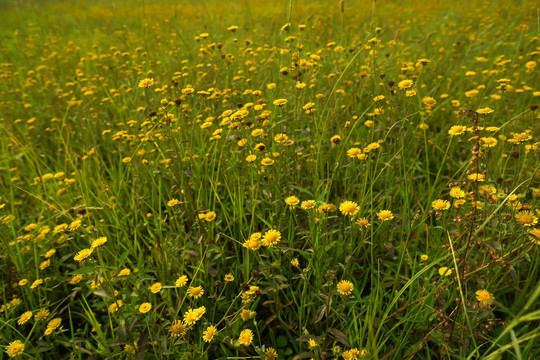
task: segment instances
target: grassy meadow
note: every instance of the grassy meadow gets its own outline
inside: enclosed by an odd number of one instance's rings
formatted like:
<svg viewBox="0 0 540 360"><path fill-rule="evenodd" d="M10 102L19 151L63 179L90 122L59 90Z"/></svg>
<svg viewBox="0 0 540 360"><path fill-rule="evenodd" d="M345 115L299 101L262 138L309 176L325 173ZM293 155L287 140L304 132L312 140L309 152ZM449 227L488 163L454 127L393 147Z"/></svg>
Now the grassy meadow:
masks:
<svg viewBox="0 0 540 360"><path fill-rule="evenodd" d="M376 359L540 359L540 7L536 1L470 0L442 1L173 0L0 1L0 359Z"/></svg>

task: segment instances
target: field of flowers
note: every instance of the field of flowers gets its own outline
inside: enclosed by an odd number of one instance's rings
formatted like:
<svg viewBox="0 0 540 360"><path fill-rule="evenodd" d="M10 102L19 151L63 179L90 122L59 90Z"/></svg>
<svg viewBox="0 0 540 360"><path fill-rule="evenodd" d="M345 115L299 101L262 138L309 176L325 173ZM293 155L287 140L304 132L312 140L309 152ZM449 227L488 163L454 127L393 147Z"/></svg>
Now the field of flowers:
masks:
<svg viewBox="0 0 540 360"><path fill-rule="evenodd" d="M17 0L0 4L0 358L37 359L486 359L540 359L540 7L536 1L471 0L441 1L240 0L236 1L111 0Z"/></svg>

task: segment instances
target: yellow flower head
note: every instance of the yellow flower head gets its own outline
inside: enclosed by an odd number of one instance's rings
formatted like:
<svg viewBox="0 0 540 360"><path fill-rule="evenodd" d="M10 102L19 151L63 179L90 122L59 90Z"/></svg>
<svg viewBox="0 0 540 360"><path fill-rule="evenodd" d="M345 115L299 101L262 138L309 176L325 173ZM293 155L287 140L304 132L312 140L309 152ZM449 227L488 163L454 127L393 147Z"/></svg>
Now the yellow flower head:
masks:
<svg viewBox="0 0 540 360"><path fill-rule="evenodd" d="M346 201L342 203L341 203L339 207L339 209L342 213L344 215L348 216L352 216L356 215L359 211L360 209L359 205L355 202L351 201Z"/></svg>
<svg viewBox="0 0 540 360"><path fill-rule="evenodd" d="M486 290L479 290L477 291L476 292L476 296L478 301L484 304L489 304L493 302L494 301L494 297L491 293Z"/></svg>
<svg viewBox="0 0 540 360"><path fill-rule="evenodd" d="M254 337L253 331L249 329L245 329L240 333L238 341L241 345L247 346L251 345L252 342Z"/></svg>
<svg viewBox="0 0 540 360"><path fill-rule="evenodd" d="M337 285L337 289L340 294L343 295L347 296L351 294L354 288L354 285L349 281L345 280L341 280Z"/></svg>

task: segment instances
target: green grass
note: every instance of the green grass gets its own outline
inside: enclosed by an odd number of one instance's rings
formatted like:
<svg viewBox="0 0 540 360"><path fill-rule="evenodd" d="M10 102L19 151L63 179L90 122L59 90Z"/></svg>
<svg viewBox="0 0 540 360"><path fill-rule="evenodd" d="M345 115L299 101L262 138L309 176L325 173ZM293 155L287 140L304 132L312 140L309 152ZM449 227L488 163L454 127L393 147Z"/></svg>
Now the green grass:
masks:
<svg viewBox="0 0 540 360"><path fill-rule="evenodd" d="M17 354L16 339L25 345L20 358L101 358L264 359L270 346L284 359L535 359L539 357L540 283L538 218L540 214L539 101L540 14L534 1L345 2L323 1L204 1L100 1L1 2L0 51L0 319L1 360ZM193 308L206 310L181 336L173 336L172 326ZM275 246L246 247L254 233L263 236L270 230L280 231L281 239ZM73 258L102 236L108 240L80 262ZM339 207L346 201L356 202L358 212L348 217ZM352 293L344 296L337 288L341 280L353 283ZM203 341L203 332L212 324L218 329L211 342ZM487 290L493 299L485 304L477 299L478 290ZM462 135L448 133L455 124L468 127ZM448 200L449 209L434 209L434 200ZM248 328L254 335L247 346L240 333ZM385 222L376 214L389 209L394 217ZM456 185L464 191L462 199L449 195ZM181 274L189 277L186 286L174 286ZM200 298L188 295L199 285L205 292ZM292 208L284 201L294 195L301 202ZM138 86L142 79L155 80L148 88ZM486 174L483 182L470 179L474 173ZM22 325L21 315L29 310L33 316ZM142 303L153 305L146 314L139 311ZM412 80L411 88L400 89L403 80ZM311 200L316 204L307 210L300 203ZM56 317L62 320L58 327L47 326ZM482 115L476 111L489 107L494 112ZM163 285L156 294L149 288L157 283ZM365 159L351 155L357 147ZM42 320L34 316L47 308Z"/></svg>

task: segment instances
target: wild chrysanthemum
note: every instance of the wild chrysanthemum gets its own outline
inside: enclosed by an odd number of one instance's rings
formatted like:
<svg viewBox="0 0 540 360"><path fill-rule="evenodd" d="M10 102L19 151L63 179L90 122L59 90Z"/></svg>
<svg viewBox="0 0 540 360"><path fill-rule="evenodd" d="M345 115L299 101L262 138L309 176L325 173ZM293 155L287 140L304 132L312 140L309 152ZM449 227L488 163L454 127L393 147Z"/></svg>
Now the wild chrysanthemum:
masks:
<svg viewBox="0 0 540 360"><path fill-rule="evenodd" d="M36 279L29 288L33 289L39 286L44 283L43 279Z"/></svg>
<svg viewBox="0 0 540 360"><path fill-rule="evenodd" d="M176 280L175 285L177 287L182 287L186 285L188 281L188 277L186 275L182 275Z"/></svg>
<svg viewBox="0 0 540 360"><path fill-rule="evenodd" d="M271 247L275 245L280 242L281 238L281 234L280 232L276 230L271 229L266 232L262 238L262 244L265 246Z"/></svg>
<svg viewBox="0 0 540 360"><path fill-rule="evenodd" d="M86 249L81 250L74 256L74 260L79 262L82 261L90 256L93 252L93 248L88 248Z"/></svg>
<svg viewBox="0 0 540 360"><path fill-rule="evenodd" d="M91 247L92 248L96 248L106 243L107 241L107 237L99 237L92 242Z"/></svg>
<svg viewBox="0 0 540 360"><path fill-rule="evenodd" d="M151 310L153 304L146 302L140 305L138 309L140 313L144 314Z"/></svg>
<svg viewBox="0 0 540 360"><path fill-rule="evenodd" d="M204 294L204 290L202 286L192 287L190 286L187 291L188 295L189 296L196 299L200 297Z"/></svg>
<svg viewBox="0 0 540 360"><path fill-rule="evenodd" d="M179 200L175 198L172 199L167 202L167 206L170 207L176 206L179 202Z"/></svg>
<svg viewBox="0 0 540 360"><path fill-rule="evenodd" d="M433 200L432 205L433 209L439 211L445 210L449 209L450 205L450 203L446 200L438 199L434 201Z"/></svg>
<svg viewBox="0 0 540 360"><path fill-rule="evenodd" d="M131 274L131 270L127 268L125 268L121 270L120 271L117 275L118 277L127 276Z"/></svg>
<svg viewBox="0 0 540 360"><path fill-rule="evenodd" d="M211 325L210 327L209 325L203 333L203 341L206 342L211 342L214 338L217 332L217 330L215 326Z"/></svg>
<svg viewBox="0 0 540 360"><path fill-rule="evenodd" d="M51 333L60 326L62 318L53 318L47 325L47 330Z"/></svg>
<svg viewBox="0 0 540 360"><path fill-rule="evenodd" d="M308 200L306 201L302 201L301 206L303 209L307 210L311 209L315 207L316 203L314 200Z"/></svg>
<svg viewBox="0 0 540 360"><path fill-rule="evenodd" d="M187 327L185 323L181 320L177 320L172 323L172 324L168 329L168 330L171 335L171 336L178 337L183 336L185 335L187 331Z"/></svg>
<svg viewBox="0 0 540 360"><path fill-rule="evenodd" d="M480 108L476 110L477 113L483 115L489 114L493 112L493 110L491 108L487 107L483 108Z"/></svg>
<svg viewBox="0 0 540 360"><path fill-rule="evenodd" d="M20 340L15 340L8 345L6 351L7 355L11 358L21 355L24 352L25 346Z"/></svg>
<svg viewBox="0 0 540 360"><path fill-rule="evenodd" d="M380 221L388 221L393 219L394 217L393 213L389 210L381 210L376 214Z"/></svg>
<svg viewBox="0 0 540 360"><path fill-rule="evenodd" d="M486 147L494 147L497 145L498 141L498 140L492 137L482 137L480 140L480 142L481 146Z"/></svg>
<svg viewBox="0 0 540 360"><path fill-rule="evenodd" d="M478 301L484 304L489 304L493 302L494 300L494 296L488 291L484 289L476 291L476 296Z"/></svg>
<svg viewBox="0 0 540 360"><path fill-rule="evenodd" d="M215 220L216 216L217 216L215 212L214 211L210 211L206 213L204 219L205 221L210 222L214 220Z"/></svg>
<svg viewBox="0 0 540 360"><path fill-rule="evenodd" d="M453 270L447 267L440 267L438 271L439 275L442 276L450 276L452 274Z"/></svg>
<svg viewBox="0 0 540 360"><path fill-rule="evenodd" d="M366 229L367 228L370 226L370 221L368 219L364 218L361 218L357 220L356 223L358 225L362 228Z"/></svg>
<svg viewBox="0 0 540 360"><path fill-rule="evenodd" d="M277 106L281 106L280 107L284 105L288 102L286 99L278 99L273 101L273 105Z"/></svg>
<svg viewBox="0 0 540 360"><path fill-rule="evenodd" d="M37 321L43 320L47 318L48 317L50 313L48 309L40 309L34 316L34 320Z"/></svg>
<svg viewBox="0 0 540 360"><path fill-rule="evenodd" d="M460 135L466 132L466 127L464 126L458 125L454 125L456 126L452 126L448 132L448 134L453 135L453 136Z"/></svg>
<svg viewBox="0 0 540 360"><path fill-rule="evenodd" d="M516 220L521 224L525 226L533 226L537 224L538 220L538 219L534 214L533 212L526 210L527 211L522 211L515 215Z"/></svg>
<svg viewBox="0 0 540 360"><path fill-rule="evenodd" d="M346 201L342 203L341 203L339 207L339 209L343 215L349 216L353 216L357 214L358 213L360 209L359 205L355 202L351 201Z"/></svg>
<svg viewBox="0 0 540 360"><path fill-rule="evenodd" d="M414 81L406 79L408 80L403 80L398 83L398 88L401 89L401 90L410 88L413 84L413 82Z"/></svg>
<svg viewBox="0 0 540 360"><path fill-rule="evenodd" d="M108 310L110 313L114 313L114 312L118 311L119 308L122 307L123 303L122 300L117 300L109 306Z"/></svg>
<svg viewBox="0 0 540 360"><path fill-rule="evenodd" d="M530 236L529 237L530 240L539 245L540 245L540 229L531 229L529 232Z"/></svg>
<svg viewBox="0 0 540 360"><path fill-rule="evenodd" d="M273 348L272 347L268 347L266 350L265 355L265 360L276 360L278 356L278 355L277 351Z"/></svg>
<svg viewBox="0 0 540 360"><path fill-rule="evenodd" d="M159 282L158 282L151 285L150 290L153 293L158 293L162 288L162 284Z"/></svg>
<svg viewBox="0 0 540 360"><path fill-rule="evenodd" d="M238 341L241 345L248 346L252 343L254 336L253 331L249 329L245 329L241 331Z"/></svg>
<svg viewBox="0 0 540 360"><path fill-rule="evenodd" d="M486 178L484 174L477 173L473 173L469 175L468 174L468 179L472 181L476 181L481 182L485 181Z"/></svg>
<svg viewBox="0 0 540 360"><path fill-rule="evenodd" d="M450 191L450 196L454 198L462 198L465 196L465 192L458 186L454 186L456 187L452 187Z"/></svg>
<svg viewBox="0 0 540 360"><path fill-rule="evenodd" d="M32 311L26 311L20 316L17 322L18 325L23 325L31 319L33 314L32 315Z"/></svg>
<svg viewBox="0 0 540 360"><path fill-rule="evenodd" d="M342 295L348 296L348 295L352 294L353 288L354 290L354 285L349 281L345 280L341 280L337 285L337 291Z"/></svg>
<svg viewBox="0 0 540 360"><path fill-rule="evenodd" d="M300 201L299 200L296 196L290 196L285 199L285 203L291 207L292 208L297 205L298 205Z"/></svg>
<svg viewBox="0 0 540 360"><path fill-rule="evenodd" d="M154 85L155 83L154 79L150 78L146 78L139 81L138 86L140 88L148 88Z"/></svg>

